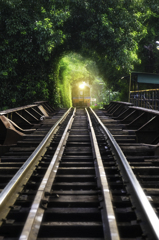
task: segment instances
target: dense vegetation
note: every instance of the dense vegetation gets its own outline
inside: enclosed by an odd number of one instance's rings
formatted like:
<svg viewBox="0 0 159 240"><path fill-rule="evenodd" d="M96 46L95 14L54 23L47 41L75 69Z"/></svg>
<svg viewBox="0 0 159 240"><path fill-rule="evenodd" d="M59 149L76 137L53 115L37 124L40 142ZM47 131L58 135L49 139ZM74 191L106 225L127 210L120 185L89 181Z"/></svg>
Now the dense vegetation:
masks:
<svg viewBox="0 0 159 240"><path fill-rule="evenodd" d="M159 72L159 55L156 49L156 41L159 40L158 35L159 29L159 11L158 0L109 0L105 1L101 0L28 0L0 0L0 54L1 58L0 67L0 85L1 109L6 106L11 107L27 104L37 100L48 100L56 105L71 106L70 95L70 85L73 81L82 79L89 76L94 82L97 76L94 70L93 63L98 70L98 77L102 78L106 84L107 88L116 91L123 89L126 85L124 81L119 81L122 76L127 74L134 69L140 71ZM78 71L78 62L81 66L83 61L83 71ZM74 59L72 64L70 59L73 52L78 56L72 55ZM126 95L122 95L124 100L125 96ZM72 69L73 65L76 69Z"/></svg>
<svg viewBox="0 0 159 240"><path fill-rule="evenodd" d="M85 59L79 55L74 53L75 54L70 54L62 58L60 62L59 63L59 78L58 85L60 92L60 96L59 103L63 106L67 106L65 107L71 106L72 102L71 101L71 87L74 82L85 82L92 83L91 79L92 80L95 79L95 75L93 74L87 69L90 64L94 64L92 62Z"/></svg>

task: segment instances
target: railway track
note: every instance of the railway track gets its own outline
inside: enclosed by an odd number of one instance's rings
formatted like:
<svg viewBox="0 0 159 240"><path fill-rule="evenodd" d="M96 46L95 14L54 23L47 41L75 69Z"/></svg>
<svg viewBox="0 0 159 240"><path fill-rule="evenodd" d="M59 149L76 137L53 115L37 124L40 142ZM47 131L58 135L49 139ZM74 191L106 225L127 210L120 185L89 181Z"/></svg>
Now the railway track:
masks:
<svg viewBox="0 0 159 240"><path fill-rule="evenodd" d="M110 239L115 240L119 239L128 240L153 239L151 240L159 239L159 221L157 216L158 212L158 183L156 183L158 167L157 145L151 145L140 143L136 143L136 135L134 131L125 129L128 126L111 113L117 112L121 106L113 106L106 112L99 110L95 113L90 109L74 109L64 110L49 118L45 118L35 131L29 134L22 139L18 141L16 146L12 146L8 152L1 156L1 168L0 177L1 181L0 206L0 238L9 240L14 239L35 239L44 240L58 239L62 240L75 239L91 240Z"/></svg>

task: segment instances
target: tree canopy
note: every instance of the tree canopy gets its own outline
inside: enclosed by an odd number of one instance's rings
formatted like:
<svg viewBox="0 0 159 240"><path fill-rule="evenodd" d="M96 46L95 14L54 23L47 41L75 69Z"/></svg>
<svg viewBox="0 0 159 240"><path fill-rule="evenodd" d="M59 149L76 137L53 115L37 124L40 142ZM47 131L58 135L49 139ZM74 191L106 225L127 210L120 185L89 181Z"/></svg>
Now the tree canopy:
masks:
<svg viewBox="0 0 159 240"><path fill-rule="evenodd" d="M11 107L29 103L39 99L49 100L56 105L61 103L63 85L61 77L65 77L62 73L64 67L61 61L67 61L62 58L72 52L79 54L84 58L95 62L100 75L110 88L120 89L120 83L117 81L124 75L135 69L146 71L155 72L159 72L159 61L155 43L158 39L158 34L159 8L157 0L110 0L106 1L102 0L31 0L1 0L0 5L0 53L1 57L0 70L0 82L1 108L7 106ZM69 100L67 105L70 105Z"/></svg>

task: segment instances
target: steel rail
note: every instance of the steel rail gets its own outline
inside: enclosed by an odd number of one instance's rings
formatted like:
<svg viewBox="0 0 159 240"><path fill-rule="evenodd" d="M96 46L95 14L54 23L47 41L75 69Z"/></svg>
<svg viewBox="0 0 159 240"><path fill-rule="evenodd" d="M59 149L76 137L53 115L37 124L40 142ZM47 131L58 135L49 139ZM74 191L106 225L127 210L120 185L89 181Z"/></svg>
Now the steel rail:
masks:
<svg viewBox="0 0 159 240"><path fill-rule="evenodd" d="M93 114L104 131L111 144L112 149L114 150L115 154L120 161L120 163L126 174L128 181L128 183L131 188L131 189L135 195L136 198L138 202L138 206L136 206L136 207L140 206L143 212L143 214L145 217L145 219L141 219L144 221L145 224L145 220L146 218L148 222L147 226L148 226L146 234L148 237L148 239L155 240L155 239L159 239L159 220L151 205L146 196L138 181L129 164L126 158L121 149L114 138L111 134L109 130L104 125L94 111L90 108L90 109Z"/></svg>
<svg viewBox="0 0 159 240"><path fill-rule="evenodd" d="M38 146L26 161L14 176L2 191L0 194L0 209L1 209L9 197L12 191L16 186L17 185L24 174L37 157L42 151L45 146L46 148L46 146L48 142L51 138L54 132L58 126L67 116L70 112L71 108L69 108L67 112L57 121L49 131L47 134Z"/></svg>
<svg viewBox="0 0 159 240"><path fill-rule="evenodd" d="M62 136L60 141L54 154L47 170L44 176L38 189L26 221L21 234L19 238L19 240L27 240L36 239L39 231L43 216L44 212L44 209L39 209L41 201L44 197L44 192L50 193L53 182L56 175L57 170L59 166L59 161L60 161L65 148L65 146L69 133L68 131L71 127L74 117L76 110L75 108L72 116L71 116Z"/></svg>
<svg viewBox="0 0 159 240"><path fill-rule="evenodd" d="M106 240L118 240L120 239L117 226L116 220L114 212L110 194L109 189L108 183L102 160L99 149L96 137L93 126L92 125L91 119L87 110L88 109L85 109L87 114L88 122L89 120L89 125L91 132L92 138L92 142L94 150L96 160L95 164L98 175L100 179L100 181L104 202L104 209L105 211L103 213L103 229L105 237Z"/></svg>

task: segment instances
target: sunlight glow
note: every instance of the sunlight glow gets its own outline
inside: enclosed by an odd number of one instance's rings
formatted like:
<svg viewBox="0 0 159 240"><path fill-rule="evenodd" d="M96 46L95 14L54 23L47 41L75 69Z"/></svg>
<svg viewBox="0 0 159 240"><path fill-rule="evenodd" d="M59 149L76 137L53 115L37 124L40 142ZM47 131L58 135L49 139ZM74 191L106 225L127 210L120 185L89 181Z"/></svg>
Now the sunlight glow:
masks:
<svg viewBox="0 0 159 240"><path fill-rule="evenodd" d="M84 89L85 85L85 82L83 82L83 83L79 85L80 90L81 89Z"/></svg>

